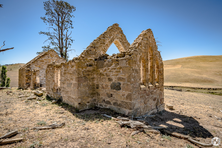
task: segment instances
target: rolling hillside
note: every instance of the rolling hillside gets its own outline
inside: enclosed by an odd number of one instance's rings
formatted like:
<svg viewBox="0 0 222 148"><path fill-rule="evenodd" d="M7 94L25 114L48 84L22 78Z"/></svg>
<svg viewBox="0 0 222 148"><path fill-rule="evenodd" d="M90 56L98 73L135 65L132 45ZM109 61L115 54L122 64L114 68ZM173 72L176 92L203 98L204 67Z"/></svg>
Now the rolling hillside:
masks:
<svg viewBox="0 0 222 148"><path fill-rule="evenodd" d="M222 55L220 56L195 56L176 59L164 61L164 77L165 85L167 86L171 85L172 86L179 86L200 87L222 87Z"/></svg>
<svg viewBox="0 0 222 148"><path fill-rule="evenodd" d="M11 80L10 86L13 87L18 87L18 69L24 65L25 64L19 64L21 63L18 64L14 64L6 66L7 68L7 78L8 76ZM1 66L0 68L0 74L1 72Z"/></svg>
<svg viewBox="0 0 222 148"><path fill-rule="evenodd" d="M164 75L165 85L168 86L178 86L199 87L217 87L222 88L222 55L220 56L197 56L181 58L170 60L164 61ZM23 64L15 64L7 66L7 70L8 70L7 74L11 79L11 86L13 87L17 87L18 85L18 70Z"/></svg>

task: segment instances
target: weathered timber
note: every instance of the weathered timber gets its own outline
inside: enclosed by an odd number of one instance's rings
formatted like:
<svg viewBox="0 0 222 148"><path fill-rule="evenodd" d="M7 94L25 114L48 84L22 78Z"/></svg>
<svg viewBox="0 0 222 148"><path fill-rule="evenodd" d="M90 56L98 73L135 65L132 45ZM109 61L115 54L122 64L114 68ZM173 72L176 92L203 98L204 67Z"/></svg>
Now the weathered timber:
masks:
<svg viewBox="0 0 222 148"><path fill-rule="evenodd" d="M39 127L34 127L33 130L44 130L51 129L60 128L64 126L65 124L66 123L63 123L59 124L52 124L47 126Z"/></svg>
<svg viewBox="0 0 222 148"><path fill-rule="evenodd" d="M195 144L200 145L206 147L211 147L214 145L212 144L207 144L199 142L195 140L188 136L182 135L178 133L171 132L167 130L164 129L163 131L168 134L170 135L178 138L187 140Z"/></svg>
<svg viewBox="0 0 222 148"><path fill-rule="evenodd" d="M18 142L23 140L23 138L17 138L15 139L10 139L0 140L0 145L10 144L13 143Z"/></svg>
<svg viewBox="0 0 222 148"><path fill-rule="evenodd" d="M6 134L5 135L0 137L0 139L3 139L11 137L19 133L18 132L17 130L13 131L12 131Z"/></svg>

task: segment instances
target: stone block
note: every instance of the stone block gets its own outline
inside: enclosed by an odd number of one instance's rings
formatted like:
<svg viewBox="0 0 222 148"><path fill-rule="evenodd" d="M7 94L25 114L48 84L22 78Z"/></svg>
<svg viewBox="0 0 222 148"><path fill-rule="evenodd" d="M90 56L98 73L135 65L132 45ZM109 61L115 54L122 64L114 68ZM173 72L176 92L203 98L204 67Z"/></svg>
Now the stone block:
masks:
<svg viewBox="0 0 222 148"><path fill-rule="evenodd" d="M93 71L91 70L83 70L82 72L84 76L92 76L93 75Z"/></svg>
<svg viewBox="0 0 222 148"><path fill-rule="evenodd" d="M32 100L38 98L36 96L32 95L28 97L27 100Z"/></svg>
<svg viewBox="0 0 222 148"><path fill-rule="evenodd" d="M127 75L127 82L131 83L135 83L135 78L133 74L132 73L129 73L128 77Z"/></svg>
<svg viewBox="0 0 222 148"><path fill-rule="evenodd" d="M108 81L112 82L114 80L112 78L108 78Z"/></svg>
<svg viewBox="0 0 222 148"><path fill-rule="evenodd" d="M101 60L97 61L97 68L100 69L104 67L104 60Z"/></svg>
<svg viewBox="0 0 222 148"><path fill-rule="evenodd" d="M170 104L166 104L166 107L170 110L174 110L174 109L173 105Z"/></svg>
<svg viewBox="0 0 222 148"><path fill-rule="evenodd" d="M39 97L43 96L43 92L42 91L38 91L38 90L34 92L35 95Z"/></svg>
<svg viewBox="0 0 222 148"><path fill-rule="evenodd" d="M123 67L126 66L127 66L127 62L126 59L123 59L119 60L119 65Z"/></svg>
<svg viewBox="0 0 222 148"><path fill-rule="evenodd" d="M105 100L105 104L110 105L111 105L111 102L109 100Z"/></svg>
<svg viewBox="0 0 222 148"><path fill-rule="evenodd" d="M133 108L133 103L131 102L121 101L119 104L120 107L123 108L130 110L134 109Z"/></svg>
<svg viewBox="0 0 222 148"><path fill-rule="evenodd" d="M79 83L84 83L88 81L87 77L79 77L77 78L78 82Z"/></svg>
<svg viewBox="0 0 222 148"><path fill-rule="evenodd" d="M127 66L126 67L122 67L122 73L127 75L132 73L132 71L131 67Z"/></svg>
<svg viewBox="0 0 222 148"><path fill-rule="evenodd" d="M132 95L133 94L129 93L126 95L126 100L128 101L132 101Z"/></svg>
<svg viewBox="0 0 222 148"><path fill-rule="evenodd" d="M72 83L67 83L67 87L69 88L72 87Z"/></svg>
<svg viewBox="0 0 222 148"><path fill-rule="evenodd" d="M125 53L117 53L117 58L120 58L125 57Z"/></svg>
<svg viewBox="0 0 222 148"><path fill-rule="evenodd" d="M117 77L117 81L125 82L127 80L125 78L121 77Z"/></svg>
<svg viewBox="0 0 222 148"><path fill-rule="evenodd" d="M110 93L106 93L108 98L114 97L112 96L114 95Z"/></svg>
<svg viewBox="0 0 222 148"><path fill-rule="evenodd" d="M119 91L120 89L121 91L121 83L119 82L112 82L110 86L111 89Z"/></svg>
<svg viewBox="0 0 222 148"><path fill-rule="evenodd" d="M109 59L104 63L104 67L111 67L113 63L111 59Z"/></svg>
<svg viewBox="0 0 222 148"><path fill-rule="evenodd" d="M131 92L132 91L132 87L130 83L123 83L122 88L123 91Z"/></svg>
<svg viewBox="0 0 222 148"><path fill-rule="evenodd" d="M114 106L110 105L111 106L106 106L109 108L119 113L123 114L128 115L128 112L130 112L126 109Z"/></svg>

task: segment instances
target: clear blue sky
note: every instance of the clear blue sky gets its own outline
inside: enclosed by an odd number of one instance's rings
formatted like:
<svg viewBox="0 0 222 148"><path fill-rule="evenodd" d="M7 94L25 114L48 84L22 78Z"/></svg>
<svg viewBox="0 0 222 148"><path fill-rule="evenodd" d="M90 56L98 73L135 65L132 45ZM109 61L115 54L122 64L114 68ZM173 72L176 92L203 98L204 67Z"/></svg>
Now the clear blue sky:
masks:
<svg viewBox="0 0 222 148"><path fill-rule="evenodd" d="M115 23L119 24L130 43L131 44L142 31L151 28L157 41L160 41L162 46L159 47L163 60L199 55L222 55L222 0L65 0L77 8L75 12L74 12L72 37L75 41L73 42L72 47L76 51L69 54L71 59L82 52L87 46L110 26ZM4 48L14 47L15 49L0 53L0 64L22 63L26 63L35 57L37 51L41 51L43 45L48 45L43 43L48 37L38 34L39 31L47 31L47 27L39 17L44 16L45 12L43 6L43 0L0 0L0 4L3 4L3 8L0 8L0 47L5 40L6 44ZM118 51L113 44L108 51L108 54L115 53Z"/></svg>

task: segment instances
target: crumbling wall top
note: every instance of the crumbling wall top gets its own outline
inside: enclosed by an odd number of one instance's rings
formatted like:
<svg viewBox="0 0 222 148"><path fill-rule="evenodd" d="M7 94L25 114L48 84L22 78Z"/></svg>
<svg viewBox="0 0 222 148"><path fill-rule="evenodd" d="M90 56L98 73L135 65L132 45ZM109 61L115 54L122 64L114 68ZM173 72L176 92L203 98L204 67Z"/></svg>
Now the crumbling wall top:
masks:
<svg viewBox="0 0 222 148"><path fill-rule="evenodd" d="M56 52L55 50L51 49L50 50L40 53L40 54L27 63L20 68L21 69L25 68L33 63L37 60L44 56L45 56L45 55L50 53L55 54L55 57L56 55L59 59L63 59L60 57L59 56ZM64 60L63 60L64 62L66 61Z"/></svg>
<svg viewBox="0 0 222 148"><path fill-rule="evenodd" d="M98 37L81 53L80 57L84 57L93 58L99 57L101 55L106 54L107 51L111 44L114 43L117 47L120 52L124 52L128 51L130 45L125 36L122 30L117 23L107 28L107 30Z"/></svg>

